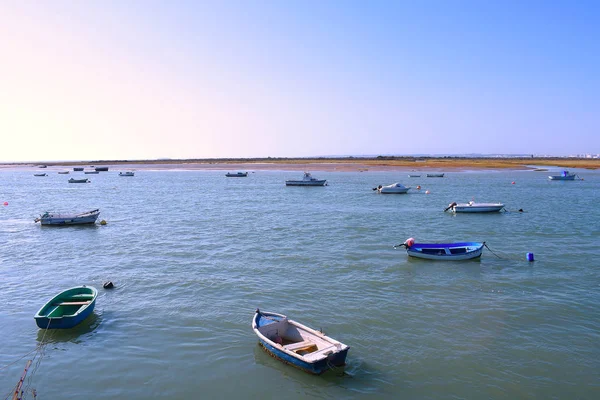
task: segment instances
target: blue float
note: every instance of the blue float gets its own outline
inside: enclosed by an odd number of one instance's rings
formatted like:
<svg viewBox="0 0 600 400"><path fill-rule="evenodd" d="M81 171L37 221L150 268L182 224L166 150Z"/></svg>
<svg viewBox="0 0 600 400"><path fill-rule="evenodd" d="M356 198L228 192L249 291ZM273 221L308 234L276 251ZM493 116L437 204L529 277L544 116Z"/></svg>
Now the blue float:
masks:
<svg viewBox="0 0 600 400"><path fill-rule="evenodd" d="M529 262L533 262L534 260L534 254L532 253L527 253L526 255L527 259Z"/></svg>

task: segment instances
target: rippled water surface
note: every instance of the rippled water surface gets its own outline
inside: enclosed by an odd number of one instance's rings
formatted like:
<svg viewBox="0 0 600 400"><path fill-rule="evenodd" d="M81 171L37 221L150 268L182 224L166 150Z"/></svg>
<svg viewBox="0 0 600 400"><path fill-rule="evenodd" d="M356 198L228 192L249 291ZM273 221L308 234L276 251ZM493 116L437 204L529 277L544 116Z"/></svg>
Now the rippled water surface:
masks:
<svg viewBox="0 0 600 400"><path fill-rule="evenodd" d="M584 181L550 182L545 171L450 172L443 178L409 178L406 172L312 172L315 177L328 179L329 187L285 187L284 180L298 178L299 172L257 171L246 178L225 178L224 171L138 171L134 178L120 177L112 170L89 177L91 184L67 184L68 177L49 170L47 177L33 177L33 171L0 171L0 207L0 369L0 395L8 395L21 376L26 361L41 342L45 344L29 372L25 387L36 390L39 399L256 398L412 398L417 399L598 398L600 391L600 212L599 201L600 172L577 171ZM256 308L285 314L350 345L345 374L335 371L315 377L278 362L261 349L249 323ZM65 288L83 284L100 289L94 314L74 330L44 332L37 328L32 316L48 299ZM480 260L445 263L407 258L405 251L392 248L412 236L420 241L485 241L489 247ZM55 228L38 226L32 220L44 211L83 211L99 207L107 225ZM451 201L464 202L474 199L480 202L504 202L509 212L491 215L453 215L442 211ZM378 195L371 188L399 181L414 188L406 195ZM116 283L114 290L101 289L107 279ZM534 252L535 262L526 261L526 252Z"/></svg>

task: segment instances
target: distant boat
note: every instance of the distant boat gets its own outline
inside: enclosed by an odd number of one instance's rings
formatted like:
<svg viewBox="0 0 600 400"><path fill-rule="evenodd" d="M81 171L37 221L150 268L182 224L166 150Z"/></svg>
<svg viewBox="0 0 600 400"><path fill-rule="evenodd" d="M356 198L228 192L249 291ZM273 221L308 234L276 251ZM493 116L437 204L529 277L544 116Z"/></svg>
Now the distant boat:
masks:
<svg viewBox="0 0 600 400"><path fill-rule="evenodd" d="M34 318L38 327L42 329L66 329L74 327L85 320L93 311L97 296L97 291L94 287L82 286L77 286L61 292L45 304L36 314Z"/></svg>
<svg viewBox="0 0 600 400"><path fill-rule="evenodd" d="M248 173L249 172L237 172L235 173L226 173L225 176L228 177L247 177Z"/></svg>
<svg viewBox="0 0 600 400"><path fill-rule="evenodd" d="M99 174L99 171L85 171L84 174Z"/></svg>
<svg viewBox="0 0 600 400"><path fill-rule="evenodd" d="M88 183L90 182L89 179L83 178L85 179L77 179L71 178L67 181L70 183Z"/></svg>
<svg viewBox="0 0 600 400"><path fill-rule="evenodd" d="M259 340L260 345L270 354L284 363L290 364L312 374L320 374L333 367L339 367L344 365L349 348L348 346L311 328L289 319L285 315L268 312L262 312L257 309L252 320L252 327Z"/></svg>
<svg viewBox="0 0 600 400"><path fill-rule="evenodd" d="M425 259L434 260L457 261L477 258L481 256L485 242L468 242L446 243L415 243L413 238L410 238L403 243L393 247L405 247L407 252L408 256Z"/></svg>
<svg viewBox="0 0 600 400"><path fill-rule="evenodd" d="M395 183L390 185L384 186L379 185L376 189L378 193L385 194L404 194L408 192L410 188L403 185L399 183Z"/></svg>
<svg viewBox="0 0 600 400"><path fill-rule="evenodd" d="M506 206L502 203L476 203L473 201L466 203L458 203L454 202L449 204L445 211L451 210L452 212L459 213L482 213L499 212Z"/></svg>
<svg viewBox="0 0 600 400"><path fill-rule="evenodd" d="M565 170L563 171L562 171L561 175L553 175L549 176L549 179L552 180L571 181L574 180L577 176L577 175L573 173L569 173L569 171Z"/></svg>
<svg viewBox="0 0 600 400"><path fill-rule="evenodd" d="M47 176L47 174L45 173L36 173L38 174L34 174L34 176L41 177Z"/></svg>
<svg viewBox="0 0 600 400"><path fill-rule="evenodd" d="M75 167L74 166L73 171L82 171L85 169L82 167Z"/></svg>
<svg viewBox="0 0 600 400"><path fill-rule="evenodd" d="M305 172L302 180L286 180L286 186L324 186L326 182L326 180L319 180L311 176L310 172Z"/></svg>
<svg viewBox="0 0 600 400"><path fill-rule="evenodd" d="M47 165L40 165L39 168L47 168Z"/></svg>
<svg viewBox="0 0 600 400"><path fill-rule="evenodd" d="M109 169L109 167L95 167L95 171L99 171L97 172L104 171L108 171Z"/></svg>
<svg viewBox="0 0 600 400"><path fill-rule="evenodd" d="M85 212L76 214L66 214L54 213L46 212L39 217L34 220L34 222L39 222L43 225L73 225L90 224L94 224L98 217L100 212L99 209L89 211Z"/></svg>
<svg viewBox="0 0 600 400"><path fill-rule="evenodd" d="M134 172L128 171L124 172L119 172L119 176L132 177L134 176Z"/></svg>
<svg viewBox="0 0 600 400"><path fill-rule="evenodd" d="M419 177L421 177L421 175L409 174L408 177L414 178Z"/></svg>
<svg viewBox="0 0 600 400"><path fill-rule="evenodd" d="M67 171L59 171L58 174L68 174L71 172Z"/></svg>
<svg viewBox="0 0 600 400"><path fill-rule="evenodd" d="M444 177L444 173L429 173L425 176L430 177Z"/></svg>

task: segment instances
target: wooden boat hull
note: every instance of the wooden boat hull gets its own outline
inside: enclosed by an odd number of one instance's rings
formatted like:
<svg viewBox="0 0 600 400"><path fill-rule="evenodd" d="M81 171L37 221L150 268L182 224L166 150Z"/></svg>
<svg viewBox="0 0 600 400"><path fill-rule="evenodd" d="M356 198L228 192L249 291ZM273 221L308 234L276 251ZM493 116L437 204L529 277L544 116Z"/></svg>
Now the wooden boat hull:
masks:
<svg viewBox="0 0 600 400"><path fill-rule="evenodd" d="M258 337L260 345L273 357L309 373L318 375L334 367L344 366L349 347L323 334L296 322L288 319L285 315L273 313L261 312L257 310L252 321L252 327ZM295 333L299 331L305 336L287 344L277 343L269 338L279 334L283 337L288 334L288 329ZM285 329L281 333L280 329ZM304 341L301 339L309 339Z"/></svg>
<svg viewBox="0 0 600 400"><path fill-rule="evenodd" d="M55 296L42 307L36 314L34 318L38 327L42 329L69 329L81 323L93 312L97 296L97 291L94 287L78 286L64 291Z"/></svg>
<svg viewBox="0 0 600 400"><path fill-rule="evenodd" d="M88 212L77 214L52 214L48 213L44 214L39 218L35 222L39 221L43 225L71 225L94 224L99 216L100 210L93 210Z"/></svg>
<svg viewBox="0 0 600 400"><path fill-rule="evenodd" d="M71 183L87 183L90 181L87 179L76 179L71 178L68 182Z"/></svg>
<svg viewBox="0 0 600 400"><path fill-rule="evenodd" d="M430 260L451 261L458 261L479 258L481 256L485 242L460 242L458 243L451 243L447 244L437 243L430 244L416 243L406 249L408 256Z"/></svg>

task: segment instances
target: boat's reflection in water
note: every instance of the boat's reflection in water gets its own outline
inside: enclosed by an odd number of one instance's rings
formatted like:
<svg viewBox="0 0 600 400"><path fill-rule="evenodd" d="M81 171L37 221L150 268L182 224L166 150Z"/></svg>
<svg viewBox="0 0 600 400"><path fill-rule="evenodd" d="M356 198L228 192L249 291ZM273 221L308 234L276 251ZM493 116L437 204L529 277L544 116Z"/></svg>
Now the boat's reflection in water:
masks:
<svg viewBox="0 0 600 400"><path fill-rule="evenodd" d="M82 322L74 327L69 329L39 329L37 335L38 344L58 343L65 342L79 343L83 342L86 335L93 332L98 327L102 320L102 317L94 312Z"/></svg>

